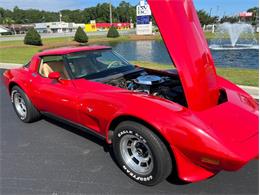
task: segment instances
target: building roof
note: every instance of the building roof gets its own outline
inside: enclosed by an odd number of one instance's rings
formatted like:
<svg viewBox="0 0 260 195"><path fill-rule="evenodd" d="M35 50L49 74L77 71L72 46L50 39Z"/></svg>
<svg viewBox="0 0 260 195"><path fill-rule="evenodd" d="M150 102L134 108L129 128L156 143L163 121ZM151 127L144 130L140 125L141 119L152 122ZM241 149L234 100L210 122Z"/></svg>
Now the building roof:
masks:
<svg viewBox="0 0 260 195"><path fill-rule="evenodd" d="M67 47L52 49L43 51L35 55L41 56L52 55L63 55L71 53L86 51L90 51L106 49L111 49L111 47L105 46L84 46L80 47Z"/></svg>
<svg viewBox="0 0 260 195"><path fill-rule="evenodd" d="M9 29L1 25L0 26L0 33L9 32Z"/></svg>
<svg viewBox="0 0 260 195"><path fill-rule="evenodd" d="M3 24L2 26L8 29L23 30L29 30L27 29L32 28L36 26L33 24L13 24L9 25L7 24Z"/></svg>
<svg viewBox="0 0 260 195"><path fill-rule="evenodd" d="M69 23L61 21L62 22L51 22L39 23L35 23L35 28L38 29L48 29L46 28L53 29L68 28L76 28L80 26L83 27L85 26L85 24L79 23Z"/></svg>

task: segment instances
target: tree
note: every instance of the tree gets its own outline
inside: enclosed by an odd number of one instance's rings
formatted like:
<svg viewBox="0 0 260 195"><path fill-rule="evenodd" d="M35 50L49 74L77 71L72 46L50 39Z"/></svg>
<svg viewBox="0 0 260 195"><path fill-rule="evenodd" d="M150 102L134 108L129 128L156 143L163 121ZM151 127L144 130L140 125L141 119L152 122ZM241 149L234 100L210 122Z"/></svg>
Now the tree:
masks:
<svg viewBox="0 0 260 195"><path fill-rule="evenodd" d="M0 7L0 23L3 23L3 18L7 17L12 19L17 24L31 23L50 22L54 22L59 21L59 12L55 12L45 11L34 9L22 9L16 6L11 10L5 9ZM71 10L65 9L60 11L62 14L62 20L66 22L87 23L91 20L95 20L98 22L110 22L109 15L110 17L110 8L109 10L110 4L108 3L100 3L95 6L90 7L82 10L76 9L78 10ZM113 17L113 21L118 22L129 22L131 18L134 22L136 15L135 7L128 3L123 0L117 7L112 6Z"/></svg>
<svg viewBox="0 0 260 195"><path fill-rule="evenodd" d="M75 34L74 39L76 42L83 43L87 43L88 41L88 36L87 35L81 27L78 27L78 28Z"/></svg>
<svg viewBox="0 0 260 195"><path fill-rule="evenodd" d="M59 21L59 12L55 12L45 11L34 9L22 9L16 6L13 10L4 9L0 7L0 23L3 23L4 18L11 18L15 24L31 23L50 22L55 22ZM96 20L98 22L110 22L109 16L110 14L109 3L100 3L95 6L89 7L82 10L79 9L75 10L71 10L65 9L60 11L62 14L62 20L66 22L84 23L88 23L92 20ZM134 23L136 20L136 6L129 3L125 0L123 0L116 6L112 6L113 18L113 22L129 22L132 20ZM218 22L218 16L212 16L204 10L199 10L198 12L199 18L202 24L203 25L212 24ZM257 21L258 15L258 8L256 7L254 8L250 8L249 11L252 11L254 16L252 21Z"/></svg>
<svg viewBox="0 0 260 195"><path fill-rule="evenodd" d="M85 18L84 22L86 23L89 23L91 19L92 20L93 20L97 18L96 7L91 7L84 9L82 13L83 15L84 20Z"/></svg>
<svg viewBox="0 0 260 195"><path fill-rule="evenodd" d="M231 23L235 23L239 22L239 17L237 16L225 16L221 18L220 22L222 23L227 22Z"/></svg>
<svg viewBox="0 0 260 195"><path fill-rule="evenodd" d="M66 22L74 22L81 23L85 22L84 17L83 13L82 15L83 11L78 9L76 10L62 10L61 12L62 16L62 20Z"/></svg>
<svg viewBox="0 0 260 195"><path fill-rule="evenodd" d="M201 10L197 11L198 16L202 26L203 25L213 24L217 23L219 18L216 16L212 16L208 14L205 10Z"/></svg>
<svg viewBox="0 0 260 195"><path fill-rule="evenodd" d="M252 12L253 15L252 16L251 22L253 26L254 25L258 24L259 16L259 8L258 7L255 7L248 9L247 12Z"/></svg>
<svg viewBox="0 0 260 195"><path fill-rule="evenodd" d="M115 38L120 36L118 31L113 25L109 30L107 34L107 37L110 38Z"/></svg>
<svg viewBox="0 0 260 195"><path fill-rule="evenodd" d="M24 44L31 45L41 46L42 44L41 36L39 34L34 28L30 28L27 33L24 39Z"/></svg>
<svg viewBox="0 0 260 195"><path fill-rule="evenodd" d="M122 1L116 9L116 14L115 14L117 17L118 21L123 22L130 22L130 19L135 20L136 18L136 9L134 5L133 7L130 3L123 1Z"/></svg>
<svg viewBox="0 0 260 195"><path fill-rule="evenodd" d="M3 22L2 20L3 24L8 24L6 25L10 26L16 22L11 18L8 17L4 18L3 17Z"/></svg>
<svg viewBox="0 0 260 195"><path fill-rule="evenodd" d="M110 4L108 3L101 3L103 4L98 3L96 7L97 18L96 19L97 22L110 22L110 10L109 8ZM112 10L114 10L114 8L112 5Z"/></svg>

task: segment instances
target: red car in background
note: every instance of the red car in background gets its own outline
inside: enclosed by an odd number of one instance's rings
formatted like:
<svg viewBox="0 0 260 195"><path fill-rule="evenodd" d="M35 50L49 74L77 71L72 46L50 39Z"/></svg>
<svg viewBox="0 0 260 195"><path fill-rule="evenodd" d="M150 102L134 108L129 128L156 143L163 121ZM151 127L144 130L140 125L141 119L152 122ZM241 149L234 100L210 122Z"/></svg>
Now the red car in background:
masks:
<svg viewBox="0 0 260 195"><path fill-rule="evenodd" d="M131 64L109 47L101 46L90 46L70 48L62 48L44 51L34 55L29 63L21 68L5 71L3 77L9 92L15 110L20 119L25 122L32 122L38 120L42 114L55 117L95 134L106 140L108 144L112 144L114 153L119 166L129 177L144 185L154 185L164 180L173 172L177 173L179 178L188 182L196 182L210 177L223 170L232 171L240 168L251 160L258 157L258 105L254 99L244 91L232 83L217 75L209 48L203 34L195 9L191 0L150 0L149 3L167 48L176 68L168 71L162 71L143 68Z"/></svg>

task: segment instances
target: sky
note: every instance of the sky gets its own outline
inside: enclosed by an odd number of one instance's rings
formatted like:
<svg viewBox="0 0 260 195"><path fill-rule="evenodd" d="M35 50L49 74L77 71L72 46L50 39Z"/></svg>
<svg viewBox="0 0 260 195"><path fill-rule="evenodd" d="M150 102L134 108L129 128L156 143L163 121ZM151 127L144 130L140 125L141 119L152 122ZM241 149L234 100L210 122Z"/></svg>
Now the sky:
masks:
<svg viewBox="0 0 260 195"><path fill-rule="evenodd" d="M24 9L28 9L32 8L36 9L52 11L58 11L64 9L83 9L87 7L94 6L98 3L109 2L110 0L0 0L0 7L11 9L15 6ZM258 0L194 0L195 5L196 9L203 9L209 12L213 15L217 15L221 16L226 15L233 15L242 11L244 11L251 7L258 6ZM138 4L139 0L124 0L134 5ZM117 5L122 1L120 0L111 0L112 4Z"/></svg>

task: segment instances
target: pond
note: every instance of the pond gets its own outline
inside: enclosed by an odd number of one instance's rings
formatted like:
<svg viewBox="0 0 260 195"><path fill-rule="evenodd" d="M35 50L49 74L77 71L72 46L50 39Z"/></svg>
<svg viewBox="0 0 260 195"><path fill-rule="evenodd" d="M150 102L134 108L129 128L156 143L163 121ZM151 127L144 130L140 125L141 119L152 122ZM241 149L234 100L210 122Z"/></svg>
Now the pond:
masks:
<svg viewBox="0 0 260 195"><path fill-rule="evenodd" d="M163 64L172 64L171 58L170 58L167 50L165 46L163 41L152 41L133 41L123 42L109 43L110 46L119 53L124 56L127 60L132 61L146 61L158 63ZM211 50L214 61L216 66L221 67L236 67L243 68L258 69L259 55L259 50L254 49L252 50Z"/></svg>

